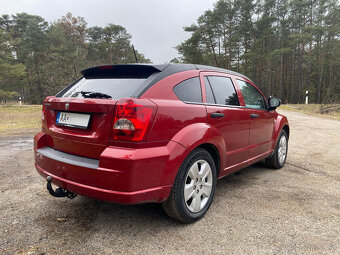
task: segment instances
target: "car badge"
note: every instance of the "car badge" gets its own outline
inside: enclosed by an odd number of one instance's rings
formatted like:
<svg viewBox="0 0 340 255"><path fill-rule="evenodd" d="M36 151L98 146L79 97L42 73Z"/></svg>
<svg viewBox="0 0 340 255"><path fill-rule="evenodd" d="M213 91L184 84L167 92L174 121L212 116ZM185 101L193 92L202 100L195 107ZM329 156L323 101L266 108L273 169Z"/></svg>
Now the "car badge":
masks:
<svg viewBox="0 0 340 255"><path fill-rule="evenodd" d="M68 110L69 108L69 103L66 103L65 106L65 110Z"/></svg>

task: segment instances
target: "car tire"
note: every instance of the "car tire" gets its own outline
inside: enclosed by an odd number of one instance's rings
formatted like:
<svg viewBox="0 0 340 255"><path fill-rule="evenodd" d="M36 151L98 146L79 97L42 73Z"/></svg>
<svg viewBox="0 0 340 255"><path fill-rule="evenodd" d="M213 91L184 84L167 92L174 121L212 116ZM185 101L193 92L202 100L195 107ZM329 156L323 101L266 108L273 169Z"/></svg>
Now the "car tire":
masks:
<svg viewBox="0 0 340 255"><path fill-rule="evenodd" d="M183 162L174 181L171 192L167 200L162 203L163 208L167 215L172 218L184 223L192 223L202 218L209 208L212 202L215 191L217 177L216 174L216 168L213 160L210 154L205 149L197 148L190 153Z"/></svg>
<svg viewBox="0 0 340 255"><path fill-rule="evenodd" d="M287 157L288 147L288 136L285 130L282 130L280 133L278 140L273 153L269 158L266 158L266 165L271 168L275 169L279 169L283 167L285 163Z"/></svg>

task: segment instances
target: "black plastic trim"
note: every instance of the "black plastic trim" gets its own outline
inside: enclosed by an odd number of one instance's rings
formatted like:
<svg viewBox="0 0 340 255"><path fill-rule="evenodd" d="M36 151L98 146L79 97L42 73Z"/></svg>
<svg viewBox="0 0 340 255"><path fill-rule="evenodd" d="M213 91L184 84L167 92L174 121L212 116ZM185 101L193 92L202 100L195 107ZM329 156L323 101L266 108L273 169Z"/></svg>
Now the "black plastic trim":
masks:
<svg viewBox="0 0 340 255"><path fill-rule="evenodd" d="M69 164L93 169L97 169L99 165L99 160L74 155L56 150L50 147L44 147L39 149L38 148L37 152L42 155L51 159Z"/></svg>
<svg viewBox="0 0 340 255"><path fill-rule="evenodd" d="M93 78L97 79L104 78L143 78L143 79L147 78L152 74L156 72L161 72L169 65L160 65L138 64L120 64L116 65L109 65L97 66L88 68L81 71L81 73L84 77L89 79Z"/></svg>
<svg viewBox="0 0 340 255"><path fill-rule="evenodd" d="M140 97L150 88L155 84L161 80L173 74L185 71L192 70L197 70L196 66L192 64L171 64L166 68L158 75L148 84L143 88L140 90L136 92L136 97Z"/></svg>
<svg viewBox="0 0 340 255"><path fill-rule="evenodd" d="M223 113L217 112L213 112L215 113L210 113L210 116L213 118L221 118L225 116L225 114Z"/></svg>

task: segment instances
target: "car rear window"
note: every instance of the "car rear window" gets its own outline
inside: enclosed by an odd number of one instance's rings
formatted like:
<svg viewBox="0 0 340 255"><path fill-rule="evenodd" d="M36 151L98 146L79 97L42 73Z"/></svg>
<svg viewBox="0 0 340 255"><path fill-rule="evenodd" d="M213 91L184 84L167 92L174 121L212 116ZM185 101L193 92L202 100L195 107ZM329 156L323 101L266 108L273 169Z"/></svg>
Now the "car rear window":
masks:
<svg viewBox="0 0 340 255"><path fill-rule="evenodd" d="M131 97L143 84L146 80L146 78L99 78L101 79L95 78L87 78L83 77L83 78L71 85L65 90L57 95L57 97L83 98L82 92L94 92L106 94L112 97L112 99L118 99L122 98Z"/></svg>

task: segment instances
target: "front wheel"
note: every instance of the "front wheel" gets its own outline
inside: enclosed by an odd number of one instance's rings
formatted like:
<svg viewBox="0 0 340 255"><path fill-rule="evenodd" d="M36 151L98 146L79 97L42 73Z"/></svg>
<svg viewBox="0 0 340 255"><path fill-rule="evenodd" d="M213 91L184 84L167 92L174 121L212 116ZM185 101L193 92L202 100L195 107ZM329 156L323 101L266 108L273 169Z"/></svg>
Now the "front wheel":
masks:
<svg viewBox="0 0 340 255"><path fill-rule="evenodd" d="M185 223L191 223L196 221L203 217L209 208L214 196L216 181L216 170L214 162L210 154L205 149L199 148L191 152L183 162L176 177L169 197L162 205L167 215L175 219Z"/></svg>
<svg viewBox="0 0 340 255"><path fill-rule="evenodd" d="M288 147L288 136L285 130L282 130L281 132L278 140L273 153L272 156L266 159L266 164L270 167L275 169L279 169L283 167L285 163L287 157Z"/></svg>

